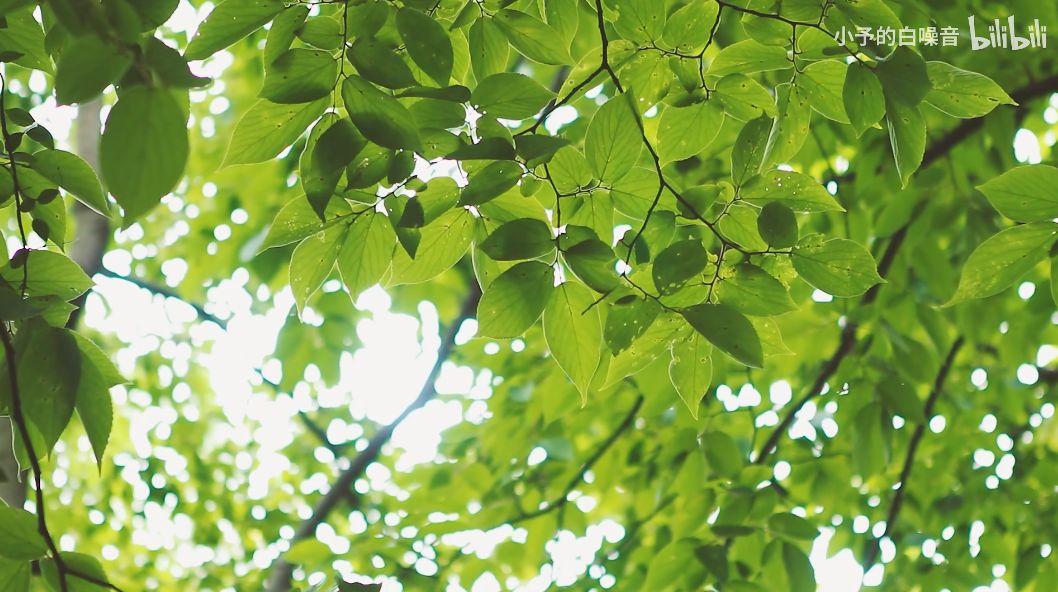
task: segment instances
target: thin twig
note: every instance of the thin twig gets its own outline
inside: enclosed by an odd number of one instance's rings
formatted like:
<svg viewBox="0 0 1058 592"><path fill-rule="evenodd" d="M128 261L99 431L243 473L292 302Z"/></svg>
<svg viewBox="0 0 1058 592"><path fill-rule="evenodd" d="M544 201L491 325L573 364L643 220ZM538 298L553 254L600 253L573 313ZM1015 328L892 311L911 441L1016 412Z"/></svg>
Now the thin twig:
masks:
<svg viewBox="0 0 1058 592"><path fill-rule="evenodd" d="M472 283L471 291L464 302L462 310L450 326L441 343L436 360L424 382L418 397L389 424L380 428L370 439L367 446L352 461L350 465L335 481L328 492L317 503L310 517L302 522L295 532L292 543L314 536L317 527L324 522L340 501L346 497L346 493L380 455L383 447L388 443L397 427L412 413L425 405L437 395L435 383L444 362L449 359L454 349L456 336L462 323L474 315L481 293L476 283ZM274 565L272 573L265 587L268 592L284 592L290 589L290 582L293 572L293 566L280 557Z"/></svg>
<svg viewBox="0 0 1058 592"><path fill-rule="evenodd" d="M867 552L864 564L864 569L869 569L875 564L880 547L881 540L891 535L903 505L907 485L912 472L918 447L925 433L927 423L923 422L917 425L911 437L901 471L895 486L895 493L887 515L883 534L874 540ZM924 416L927 420L931 417L955 358L965 340L963 336L959 336L954 342L936 376L932 390L924 406Z"/></svg>
<svg viewBox="0 0 1058 592"><path fill-rule="evenodd" d="M578 472L573 476L559 495L536 510L522 514L504 522L513 525L545 515L562 507L569 501L569 496L584 479L586 475L602 457L633 424L635 419L645 400L643 395L639 394L622 421L599 446L595 451L582 465Z"/></svg>

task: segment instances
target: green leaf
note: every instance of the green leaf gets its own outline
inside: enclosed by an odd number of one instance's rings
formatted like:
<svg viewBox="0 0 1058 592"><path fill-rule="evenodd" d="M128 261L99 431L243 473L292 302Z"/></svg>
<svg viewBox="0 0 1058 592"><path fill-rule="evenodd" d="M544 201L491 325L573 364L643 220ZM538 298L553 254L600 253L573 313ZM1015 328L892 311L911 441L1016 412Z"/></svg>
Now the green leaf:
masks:
<svg viewBox="0 0 1058 592"><path fill-rule="evenodd" d="M492 259L498 261L507 261L532 259L546 254L554 249L554 239L550 227L544 222L536 219L522 218L505 223L495 230L480 244L480 248Z"/></svg>
<svg viewBox="0 0 1058 592"><path fill-rule="evenodd" d="M749 181L743 189L742 196L749 203L762 206L776 201L796 212L808 213L834 211L841 212L846 211L826 189L811 177L798 172L781 170L771 170Z"/></svg>
<svg viewBox="0 0 1058 592"><path fill-rule="evenodd" d="M71 571L76 573L83 574L101 582L110 582L103 568L95 558L84 554L71 552L61 552L60 556L67 569L67 592L107 592L110 588L93 583L87 580L70 575ZM41 561L41 571L51 589L57 591L61 589L57 567L54 559L50 557Z"/></svg>
<svg viewBox="0 0 1058 592"><path fill-rule="evenodd" d="M1005 216L1014 220L1024 222L1032 222L1052 220L1058 217L1058 168L1047 165L1038 164L1013 168L977 187L986 197L995 209Z"/></svg>
<svg viewBox="0 0 1058 592"><path fill-rule="evenodd" d="M701 49L708 42L711 30L719 14L719 7L717 3L704 0L692 0L668 16L664 26L663 39L667 45L688 53Z"/></svg>
<svg viewBox="0 0 1058 592"><path fill-rule="evenodd" d="M874 285L885 282L878 273L876 264L870 253L857 242L845 239L834 239L822 242L810 237L805 239L793 250L791 259L794 267L800 276L813 287L837 297L854 297L862 294Z"/></svg>
<svg viewBox="0 0 1058 592"><path fill-rule="evenodd" d="M772 93L757 81L741 73L733 73L725 76L717 83L714 92L723 105L727 114L736 119L747 121L766 115L772 117L779 113Z"/></svg>
<svg viewBox="0 0 1058 592"><path fill-rule="evenodd" d="M347 233L338 254L337 263L343 282L354 299L362 292L379 282L390 267L396 242L396 238L391 225L384 215L373 212L366 212L355 217L349 225Z"/></svg>
<svg viewBox="0 0 1058 592"><path fill-rule="evenodd" d="M47 547L37 528L37 516L19 508L13 508L0 502L0 556L12 560L25 561L38 560L47 553Z"/></svg>
<svg viewBox="0 0 1058 592"><path fill-rule="evenodd" d="M702 435L702 446L708 463L715 473L729 479L735 479L741 472L745 463L745 459L737 444L731 436L721 430L711 430Z"/></svg>
<svg viewBox="0 0 1058 592"><path fill-rule="evenodd" d="M58 103L65 105L87 101L100 95L106 87L120 80L132 63L132 54L119 44L109 41L104 41L92 34L75 38L63 51L55 73L55 92Z"/></svg>
<svg viewBox="0 0 1058 592"><path fill-rule="evenodd" d="M303 314L307 300L314 294L330 274L337 259L339 248L346 235L347 229L346 225L334 225L302 241L294 250L291 258L289 279L299 315Z"/></svg>
<svg viewBox="0 0 1058 592"><path fill-rule="evenodd" d="M708 254L700 240L694 239L688 239L673 243L658 254L654 261L651 271L654 283L661 294L668 294L678 291L689 280L702 273L708 262Z"/></svg>
<svg viewBox="0 0 1058 592"><path fill-rule="evenodd" d="M385 148L421 150L421 141L417 130L412 123L413 119L409 111L395 99L379 90L365 80L356 76L349 76L342 85L342 95L344 103L352 121L364 136L376 144Z"/></svg>
<svg viewBox="0 0 1058 592"><path fill-rule="evenodd" d="M638 160L642 144L642 140L636 118L628 102L619 96L610 99L595 112L585 134L584 147L584 155L596 178L604 181L613 182L625 176Z"/></svg>
<svg viewBox="0 0 1058 592"><path fill-rule="evenodd" d="M459 203L463 205L481 205L497 197L516 186L523 173L521 166L515 161L495 161L476 173L471 177L467 186L463 189Z"/></svg>
<svg viewBox="0 0 1058 592"><path fill-rule="evenodd" d="M857 63L849 66L843 87L842 97L845 108L850 121L858 135L862 135L865 131L876 124L885 114L886 109L881 82L871 69L861 64Z"/></svg>
<svg viewBox="0 0 1058 592"><path fill-rule="evenodd" d="M264 100L257 101L239 121L235 129L222 166L257 163L271 160L301 136L312 122L316 120L327 106L326 100L322 99L312 103L299 105L283 105Z"/></svg>
<svg viewBox="0 0 1058 592"><path fill-rule="evenodd" d="M799 88L815 110L827 118L840 123L850 123L843 99L843 92L849 66L842 62L831 60L825 60L812 63L805 67L798 81Z"/></svg>
<svg viewBox="0 0 1058 592"><path fill-rule="evenodd" d="M81 367L80 378L76 397L75 408L91 444L97 464L101 471L103 457L110 437L113 421L113 404L109 391L110 387L125 382L121 376L102 350L86 338L71 332L76 341L81 354Z"/></svg>
<svg viewBox="0 0 1058 592"><path fill-rule="evenodd" d="M745 263L736 267L734 276L722 280L717 287L717 292L720 302L730 305L744 314L755 316L771 316L783 314L798 309L784 285L778 280L756 265Z"/></svg>
<svg viewBox="0 0 1058 592"><path fill-rule="evenodd" d="M776 87L778 114L773 125L765 161L766 166L785 162L793 158L800 150L809 133L812 109L808 100L796 85L782 84Z"/></svg>
<svg viewBox="0 0 1058 592"><path fill-rule="evenodd" d="M955 117L964 118L981 117L991 112L996 106L1004 104L1011 105L1017 104L997 83L985 75L960 69L945 62L931 61L926 63L927 72L932 86L924 100L944 112Z"/></svg>
<svg viewBox="0 0 1058 592"><path fill-rule="evenodd" d="M680 539L666 545L649 558L649 566L642 590L654 590L675 589L674 585L686 575L689 565L694 565L694 539Z"/></svg>
<svg viewBox="0 0 1058 592"><path fill-rule="evenodd" d="M0 7L0 14L4 15L5 27L0 28L0 55L9 55L4 61L10 61L27 68L39 70L49 74L52 72L52 63L45 45L45 34L41 25L34 16L35 7Z"/></svg>
<svg viewBox="0 0 1058 592"><path fill-rule="evenodd" d="M101 169L108 188L125 211L126 223L142 216L152 209L181 179L188 156L188 136L184 111L168 90L143 87L134 87L124 91L108 115L100 146Z"/></svg>
<svg viewBox="0 0 1058 592"><path fill-rule="evenodd" d="M310 102L327 96L335 84L338 71L338 63L327 51L298 48L289 50L274 60L266 69L264 84L259 97L278 104L294 104Z"/></svg>
<svg viewBox="0 0 1058 592"><path fill-rule="evenodd" d="M477 314L480 335L493 338L510 338L519 337L533 325L543 312L554 292L554 272L551 266L540 262L530 261L517 264L496 278L484 293L478 305Z"/></svg>
<svg viewBox="0 0 1058 592"><path fill-rule="evenodd" d="M225 48L260 28L284 9L285 3L281 0L226 0L215 7L200 26L185 50L185 57L189 60L202 60Z"/></svg>
<svg viewBox="0 0 1058 592"><path fill-rule="evenodd" d="M762 116L748 122L740 131L735 144L732 148L731 161L732 180L736 185L740 186L748 179L758 174L765 158L772 122L768 117ZM704 210L698 209L699 213Z"/></svg>
<svg viewBox="0 0 1058 592"><path fill-rule="evenodd" d="M504 72L492 75L482 80L472 94L471 102L478 111L495 117L514 120L530 118L539 112L554 97L553 93L528 76L512 72Z"/></svg>
<svg viewBox="0 0 1058 592"><path fill-rule="evenodd" d="M971 253L961 273L957 290L945 307L973 298L984 298L997 294L1022 277L1047 256L1048 251L1058 238L1058 224L1051 222L1035 222L1005 229L986 240Z"/></svg>
<svg viewBox="0 0 1058 592"><path fill-rule="evenodd" d="M470 28L468 38L469 51L472 69L477 80L482 80L491 75L502 72L506 69L510 45L502 28L491 19L477 19Z"/></svg>
<svg viewBox="0 0 1058 592"><path fill-rule="evenodd" d="M763 353L760 340L752 323L745 316L732 306L725 304L712 304L706 303L684 309L680 312L691 326L720 350L727 354L737 361L747 366L759 368L763 366Z"/></svg>
<svg viewBox="0 0 1058 592"><path fill-rule="evenodd" d="M463 209L453 209L441 216L434 222L422 229L422 234L416 258L412 260L400 249L393 263L393 273L394 283L415 283L424 282L433 278L455 265L469 249L473 237L475 217Z"/></svg>
<svg viewBox="0 0 1058 592"><path fill-rule="evenodd" d="M27 561L0 559L0 592L24 592L31 589L30 587L31 563Z"/></svg>
<svg viewBox="0 0 1058 592"><path fill-rule="evenodd" d="M794 544L784 541L782 551L783 561L788 579L790 592L816 592L817 588L815 579L814 570L806 554Z"/></svg>
<svg viewBox="0 0 1058 592"><path fill-rule="evenodd" d="M924 155L926 139L926 125L918 107L908 107L901 104L888 103L886 119L894 157L903 188L907 186L908 180L921 164Z"/></svg>
<svg viewBox="0 0 1058 592"><path fill-rule="evenodd" d="M758 231L763 239L773 248L785 248L794 246L798 239L798 224L794 212L782 202L773 201L766 204L762 209L757 220Z"/></svg>
<svg viewBox="0 0 1058 592"><path fill-rule="evenodd" d="M888 59L878 64L874 71L882 84L887 104L894 104L906 108L916 108L932 87L925 62L920 55L908 46L898 46Z"/></svg>
<svg viewBox="0 0 1058 592"><path fill-rule="evenodd" d="M1050 274L1050 290L1052 299L1057 306L1058 304L1058 259L1053 258L1051 259Z"/></svg>
<svg viewBox="0 0 1058 592"><path fill-rule="evenodd" d="M493 20L506 34L511 45L526 57L541 64L556 65L571 64L573 61L564 45L554 42L561 37L554 28L533 16L513 9L503 9L495 14Z"/></svg>
<svg viewBox="0 0 1058 592"><path fill-rule="evenodd" d="M266 68L270 66L274 61L289 50L299 31L304 25L310 11L309 7L304 5L295 5L288 7L275 17L269 29L263 55Z"/></svg>
<svg viewBox="0 0 1058 592"><path fill-rule="evenodd" d="M87 206L102 215L106 216L109 210L109 206L96 173L88 164L79 157L69 152L58 150L42 150L34 153L31 167L42 176L66 190Z"/></svg>
<svg viewBox="0 0 1058 592"><path fill-rule="evenodd" d="M409 8L403 8L397 11L396 22L398 31L412 60L429 76L440 85L447 85L451 77L454 60L452 44L444 27L431 17L417 10Z"/></svg>
<svg viewBox="0 0 1058 592"><path fill-rule="evenodd" d="M659 154L663 162L668 162L687 159L699 153L712 143L718 133L724 118L724 111L709 100L686 107L669 107L662 112L658 126Z"/></svg>
<svg viewBox="0 0 1058 592"><path fill-rule="evenodd" d="M289 244L300 241L315 232L322 231L328 226L334 223L337 216L350 214L351 210L346 202L339 200L333 200L329 203L326 217L327 221L323 222L313 210L305 196L298 196L286 203L277 214L271 225L259 252L275 247Z"/></svg>
<svg viewBox="0 0 1058 592"><path fill-rule="evenodd" d="M612 305L607 316L604 332L604 338L613 353L617 354L626 349L650 327L661 311L660 305L654 300L643 298L638 298L633 296L620 299Z"/></svg>
<svg viewBox="0 0 1058 592"><path fill-rule="evenodd" d="M72 334L64 329L49 326L43 320L34 320L23 326L22 331L27 332L16 347L18 367L18 387L24 415L43 436L43 447L35 450L39 457L49 453L71 419L74 410L81 373L81 353ZM12 401L6 366L2 373L3 383L0 387L0 401Z"/></svg>
<svg viewBox="0 0 1058 592"><path fill-rule="evenodd" d="M400 89L417 85L418 82L409 67L397 52L396 48L385 42L372 38L360 38L355 41L347 53L349 59L363 78L387 88L394 89Z"/></svg>
<svg viewBox="0 0 1058 592"><path fill-rule="evenodd" d="M760 72L790 68L794 65L788 58L786 50L782 47L765 45L753 40L743 40L724 47L711 63L708 70L709 75L721 76L733 73L750 74Z"/></svg>
<svg viewBox="0 0 1058 592"><path fill-rule="evenodd" d="M603 328L595 296L583 285L573 282L565 282L555 290L543 312L543 331L548 348L557 363L581 393L582 403L586 405L589 385L600 363Z"/></svg>
<svg viewBox="0 0 1058 592"><path fill-rule="evenodd" d="M768 520L768 527L772 532L781 536L797 540L805 540L810 541L815 539L819 534L819 529L807 520L801 517L791 513L779 513L771 516Z"/></svg>
<svg viewBox="0 0 1058 592"><path fill-rule="evenodd" d="M338 181L354 157L363 150L367 142L346 118L333 118L333 113L328 113L320 121L310 134L302 160L302 179L308 201L317 215L323 220L328 205L335 192ZM316 134L322 126L326 126L322 133Z"/></svg>
<svg viewBox="0 0 1058 592"><path fill-rule="evenodd" d="M927 420L924 414L923 405L915 391L914 385L902 379L898 375L891 373L884 376L878 383L877 388L883 402L891 411L909 420L923 425Z"/></svg>
<svg viewBox="0 0 1058 592"><path fill-rule="evenodd" d="M93 282L73 260L63 254L44 250L30 250L25 254L26 260L20 265L14 268L10 263L0 270L0 277L18 290L23 281L24 265L28 271L28 279L25 292L27 296L56 296L66 301L74 300L93 286ZM15 260L20 256L16 253Z"/></svg>
<svg viewBox="0 0 1058 592"><path fill-rule="evenodd" d="M597 239L592 238L577 243L563 250L564 259L576 276L595 291L606 294L615 289L620 281L616 271L617 258L612 248L607 244Z"/></svg>
<svg viewBox="0 0 1058 592"><path fill-rule="evenodd" d="M712 347L708 341L697 332L691 332L688 336L677 340L670 346L671 358L668 368L669 378L681 399L694 419L698 420L700 403L711 385L713 369L712 364Z"/></svg>
<svg viewBox="0 0 1058 592"><path fill-rule="evenodd" d="M173 47L155 37L150 37L147 41L144 53L145 62L161 82L165 86L182 89L203 87L212 83L209 78L197 76L192 73L185 58Z"/></svg>

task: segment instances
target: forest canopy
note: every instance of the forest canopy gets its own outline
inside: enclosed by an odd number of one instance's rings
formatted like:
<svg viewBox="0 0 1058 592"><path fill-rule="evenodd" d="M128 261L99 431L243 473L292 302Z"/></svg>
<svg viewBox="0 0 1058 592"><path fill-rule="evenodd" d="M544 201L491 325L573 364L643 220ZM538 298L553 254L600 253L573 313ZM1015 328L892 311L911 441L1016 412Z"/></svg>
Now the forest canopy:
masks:
<svg viewBox="0 0 1058 592"><path fill-rule="evenodd" d="M78 592L146 590L656 590L1048 590L1058 578L1056 545L1058 300L1058 41L1058 6L1031 1L901 0L0 0L0 590Z"/></svg>

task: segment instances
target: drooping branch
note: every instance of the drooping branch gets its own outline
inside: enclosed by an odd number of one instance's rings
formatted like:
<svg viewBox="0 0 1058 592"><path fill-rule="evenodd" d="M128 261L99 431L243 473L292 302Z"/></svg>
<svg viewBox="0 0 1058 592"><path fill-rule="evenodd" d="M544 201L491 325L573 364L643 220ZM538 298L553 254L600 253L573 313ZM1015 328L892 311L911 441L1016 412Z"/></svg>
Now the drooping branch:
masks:
<svg viewBox="0 0 1058 592"><path fill-rule="evenodd" d="M779 424L771 433L755 457L754 464L763 464L776 448L780 440L793 422L797 413L810 401L821 394L824 386L835 374L843 361L853 350L858 340L858 324L849 321L842 330L837 348L822 366L816 378L792 407L787 410ZM983 118L964 120L964 121L929 145L924 154L921 169L928 167L983 127ZM1058 74L1035 81L1011 93L1011 97L1021 105L1017 108L1023 111L1027 108L1022 103L1051 94L1058 85ZM878 266L878 271L882 278L886 277L904 241L911 224L909 220L889 238ZM877 298L881 283L871 288L860 300L861 307L871 304Z"/></svg>
<svg viewBox="0 0 1058 592"><path fill-rule="evenodd" d="M598 447L592 455L585 460L578 471L570 480L559 495L536 510L524 513L504 522L513 525L536 518L562 508L569 500L569 496L584 479L586 475L602 457L620 438L633 424L635 419L645 400L643 395L639 394L622 421Z"/></svg>
<svg viewBox="0 0 1058 592"><path fill-rule="evenodd" d="M887 515L883 534L873 541L867 552L864 567L868 569L875 564L879 550L881 540L890 536L898 519L905 497L907 485L912 472L918 447L925 433L926 423L920 423L915 428L910 440L903 465L895 487L895 493ZM931 391L924 406L924 417L928 420L932 415L956 356L965 341L961 335L954 342L937 374Z"/></svg>
<svg viewBox="0 0 1058 592"><path fill-rule="evenodd" d="M471 290L463 304L461 312L449 327L442 339L435 362L425 380L418 396L395 420L379 429L370 439L367 446L353 459L349 467L342 472L325 495L317 502L310 517L302 522L295 532L292 543L314 536L317 526L323 524L358 479L362 477L366 470L380 455L383 448L390 440L397 427L413 412L423 407L437 395L435 384L444 363L454 350L456 336L462 323L474 315L481 293L476 283L471 281ZM265 586L266 592L285 592L290 589L290 582L293 572L293 566L281 558L273 565L272 572Z"/></svg>

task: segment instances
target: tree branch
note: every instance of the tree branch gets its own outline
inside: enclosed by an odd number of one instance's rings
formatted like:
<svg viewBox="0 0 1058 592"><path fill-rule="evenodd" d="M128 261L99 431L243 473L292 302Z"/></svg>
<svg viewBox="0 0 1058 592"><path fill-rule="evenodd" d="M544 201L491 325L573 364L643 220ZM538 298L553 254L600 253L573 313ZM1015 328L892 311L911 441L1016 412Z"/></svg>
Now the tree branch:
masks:
<svg viewBox="0 0 1058 592"><path fill-rule="evenodd" d="M786 413L776 428L769 436L753 460L754 464L763 464L774 451L780 440L789 428L798 412L810 401L821 394L822 388L834 375L842 362L853 350L858 340L857 333L858 325L850 321L842 330L838 348L824 364L810 387ZM931 144L925 152L920 170L926 168L983 127L984 120L979 118L964 121ZM1050 94L1058 87L1058 74L1028 84L1010 94L1014 100L1021 103ZM889 239L878 266L878 272L882 277L886 277L911 225L910 221L899 228ZM860 307L874 303L883 284L876 284L861 298ZM1017 108L1023 111L1026 106L1022 105Z"/></svg>
<svg viewBox="0 0 1058 592"><path fill-rule="evenodd" d="M437 395L435 383L444 362L450 357L455 345L455 337L464 321L474 316L481 293L475 281L471 283L471 290L458 317L452 322L442 340L436 360L427 377L418 396L397 418L374 434L365 449L354 458L349 467L341 473L328 492L317 503L310 517L300 524L291 542L296 542L314 536L316 528L325 521L356 481L379 456L384 446L389 442L395 429L413 412L422 407ZM273 566L272 574L265 586L266 592L285 592L290 589L293 566L281 558Z"/></svg>
<svg viewBox="0 0 1058 592"><path fill-rule="evenodd" d="M622 421L600 445L595 451L583 464L578 472L571 479L560 495L536 510L522 514L504 523L514 525L549 513L562 507L569 501L568 497L572 492L583 480L585 476L601 458L633 424L635 419L645 400L643 395L639 393L634 403Z"/></svg>
<svg viewBox="0 0 1058 592"><path fill-rule="evenodd" d="M901 472L895 486L896 490L894 497L886 518L885 530L882 535L874 540L867 552L864 568L869 569L875 564L882 539L890 536L901 511L908 481L913 468L918 446L925 433L926 423L924 422L917 425L911 437ZM924 416L927 420L931 417L957 353L964 343L964 337L959 336L952 345L946 358L937 374L932 390L924 406Z"/></svg>
<svg viewBox="0 0 1058 592"><path fill-rule="evenodd" d="M211 322L217 325L222 329L227 329L227 321L219 318L206 310L203 305L189 300L181 295L176 291L166 286L153 283L134 276L124 276L102 267L97 273L106 277L117 279L127 282L154 294L166 298L172 298L183 302L194 309L200 318L205 321Z"/></svg>

